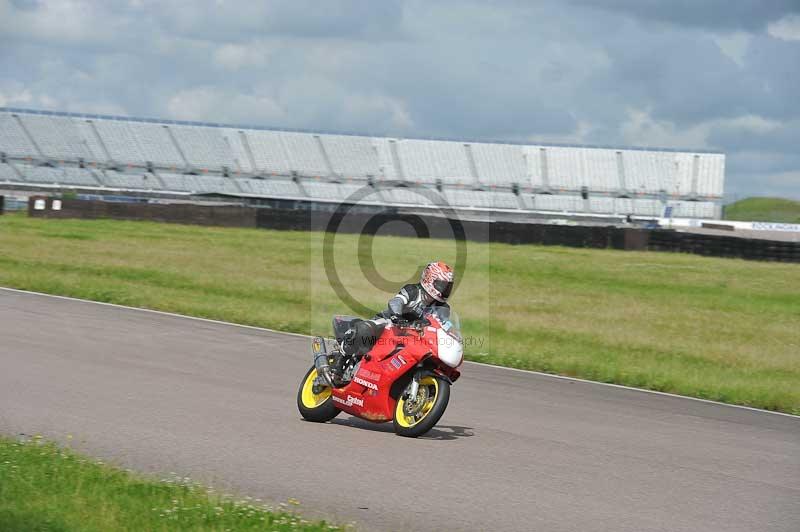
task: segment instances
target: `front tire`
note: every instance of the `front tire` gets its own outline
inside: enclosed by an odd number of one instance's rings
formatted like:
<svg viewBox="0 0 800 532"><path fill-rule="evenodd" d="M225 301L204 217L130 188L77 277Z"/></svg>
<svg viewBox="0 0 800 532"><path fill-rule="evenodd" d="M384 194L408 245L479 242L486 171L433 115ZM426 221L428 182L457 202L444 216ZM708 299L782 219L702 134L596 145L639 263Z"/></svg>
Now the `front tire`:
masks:
<svg viewBox="0 0 800 532"><path fill-rule="evenodd" d="M449 402L450 384L446 379L430 374L426 374L420 378L420 384L418 396L419 405L412 405L405 398L406 390L402 393L398 399L393 418L393 423L396 434L406 437L417 437L423 435L433 428L443 415ZM420 398L421 393L425 396Z"/></svg>
<svg viewBox="0 0 800 532"><path fill-rule="evenodd" d="M314 382L317 376L317 370L313 365L306 374L302 381L297 394L297 406L303 418L309 421L316 422L326 422L336 417L340 412L332 400L330 387L324 387L316 393L314 390Z"/></svg>

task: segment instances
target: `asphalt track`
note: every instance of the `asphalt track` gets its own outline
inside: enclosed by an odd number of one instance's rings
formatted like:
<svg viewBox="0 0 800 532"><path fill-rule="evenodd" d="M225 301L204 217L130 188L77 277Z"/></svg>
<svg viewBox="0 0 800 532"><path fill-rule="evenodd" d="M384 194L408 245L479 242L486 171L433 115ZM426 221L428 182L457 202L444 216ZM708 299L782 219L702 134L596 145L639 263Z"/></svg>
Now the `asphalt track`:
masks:
<svg viewBox="0 0 800 532"><path fill-rule="evenodd" d="M390 425L372 425L344 415L325 425L302 422L295 407L296 385L311 362L307 338L85 302L0 290L0 433L39 433L62 440L69 432L82 450L124 466L165 476L169 471L272 502L298 498L304 515L357 523L361 529L395 530L708 531L798 531L800 520L800 418L467 363L438 429L415 441L394 436Z"/></svg>

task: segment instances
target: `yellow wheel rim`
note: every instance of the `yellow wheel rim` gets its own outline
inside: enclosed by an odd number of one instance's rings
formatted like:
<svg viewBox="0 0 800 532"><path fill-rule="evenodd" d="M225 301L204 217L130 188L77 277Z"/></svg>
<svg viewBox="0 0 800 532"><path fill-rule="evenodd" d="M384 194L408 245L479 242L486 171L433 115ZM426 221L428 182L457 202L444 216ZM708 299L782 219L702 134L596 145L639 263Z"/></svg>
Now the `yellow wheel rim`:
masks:
<svg viewBox="0 0 800 532"><path fill-rule="evenodd" d="M329 387L325 387L318 393L313 393L314 381L317 376L317 370L313 369L307 377L303 385L301 397L304 406L311 409L319 406L331 396L331 391Z"/></svg>
<svg viewBox="0 0 800 532"><path fill-rule="evenodd" d="M398 424L403 427L408 428L415 426L425 419L433 407L438 396L439 389L437 380L429 375L420 379L420 388L426 387L433 392L429 394L425 403L418 408L417 412L413 415L409 416L405 414L406 401L402 396L399 398L396 407L395 418Z"/></svg>

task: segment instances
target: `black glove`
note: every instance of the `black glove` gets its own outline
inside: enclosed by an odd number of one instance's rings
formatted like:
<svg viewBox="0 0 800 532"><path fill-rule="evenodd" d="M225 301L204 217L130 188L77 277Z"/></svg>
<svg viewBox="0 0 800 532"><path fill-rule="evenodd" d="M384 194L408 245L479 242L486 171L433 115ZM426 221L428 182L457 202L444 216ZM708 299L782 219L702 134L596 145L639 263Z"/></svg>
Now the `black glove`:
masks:
<svg viewBox="0 0 800 532"><path fill-rule="evenodd" d="M409 325L409 321L405 319L400 315L392 315L390 318L391 322L396 326L401 327L408 327Z"/></svg>

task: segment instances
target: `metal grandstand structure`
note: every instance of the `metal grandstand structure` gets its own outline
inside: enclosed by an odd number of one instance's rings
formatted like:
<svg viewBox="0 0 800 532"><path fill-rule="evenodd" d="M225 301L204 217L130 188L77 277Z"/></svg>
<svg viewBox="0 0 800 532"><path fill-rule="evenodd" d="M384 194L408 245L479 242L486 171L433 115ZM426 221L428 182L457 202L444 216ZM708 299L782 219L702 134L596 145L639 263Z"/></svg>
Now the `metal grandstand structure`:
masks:
<svg viewBox="0 0 800 532"><path fill-rule="evenodd" d="M0 183L31 186L186 194L208 194L331 202L340 202L366 189L371 203L401 206L428 206L442 201L454 207L483 211L547 211L573 213L662 216L666 208L674 217L717 218L723 193L725 156L717 152L469 141L448 139L407 139L336 133L322 133L205 123L0 108ZM436 191L433 195L419 192L426 190Z"/></svg>

